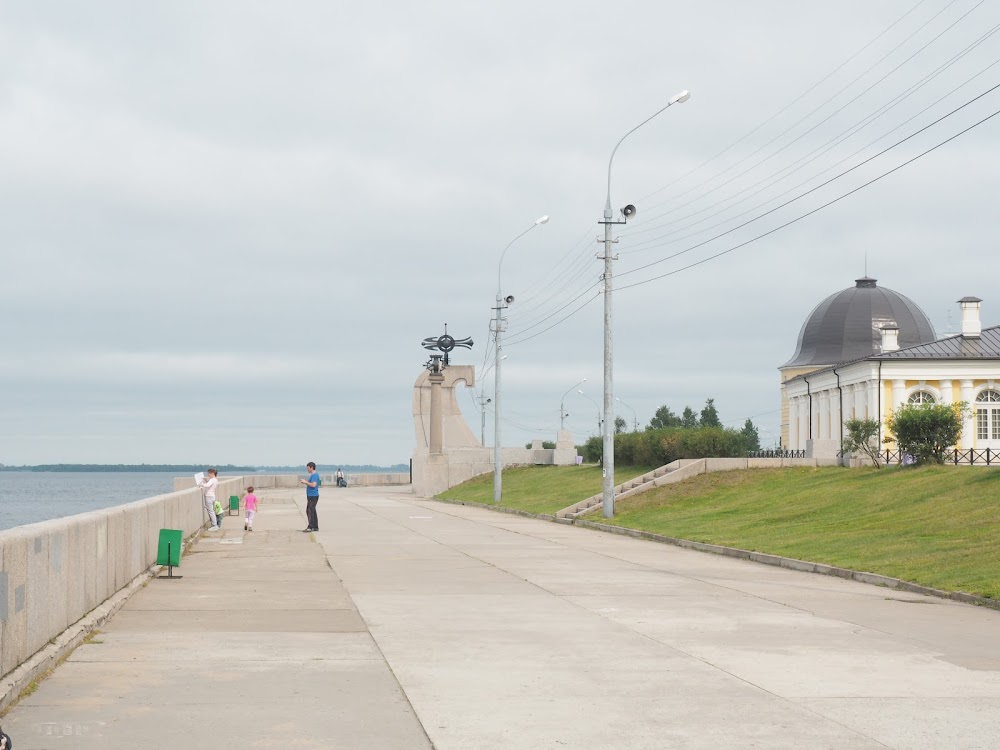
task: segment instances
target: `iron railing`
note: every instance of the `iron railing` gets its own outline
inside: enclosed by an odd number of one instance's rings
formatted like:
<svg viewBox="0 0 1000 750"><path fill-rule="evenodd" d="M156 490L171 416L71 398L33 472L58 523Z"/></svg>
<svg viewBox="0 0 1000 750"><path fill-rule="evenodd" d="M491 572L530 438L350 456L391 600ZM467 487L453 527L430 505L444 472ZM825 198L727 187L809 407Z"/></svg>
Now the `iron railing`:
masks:
<svg viewBox="0 0 1000 750"><path fill-rule="evenodd" d="M957 465L983 466L1000 465L1000 455L990 448L980 449L955 449L945 454L946 463ZM886 465L905 465L916 463L916 459L909 454L898 450L894 451L887 449L880 456L881 461Z"/></svg>
<svg viewBox="0 0 1000 750"><path fill-rule="evenodd" d="M748 458L806 458L806 450L765 449L760 450L750 451L746 454Z"/></svg>

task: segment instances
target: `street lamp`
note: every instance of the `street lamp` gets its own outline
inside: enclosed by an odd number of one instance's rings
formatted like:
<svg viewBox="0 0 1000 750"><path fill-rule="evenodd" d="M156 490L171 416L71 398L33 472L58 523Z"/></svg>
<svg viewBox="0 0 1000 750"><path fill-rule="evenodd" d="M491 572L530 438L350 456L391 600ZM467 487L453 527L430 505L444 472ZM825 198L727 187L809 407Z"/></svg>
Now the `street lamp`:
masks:
<svg viewBox="0 0 1000 750"><path fill-rule="evenodd" d="M577 389L579 385L587 382L587 378L584 378L565 392L561 398L560 405L560 430L564 430L564 417L566 416L564 402L565 395L568 395L570 391Z"/></svg>
<svg viewBox="0 0 1000 750"><path fill-rule="evenodd" d="M486 405L492 402L492 400L484 395L476 397L480 405L481 411L481 442L484 447L486 446L485 437Z"/></svg>
<svg viewBox="0 0 1000 750"><path fill-rule="evenodd" d="M592 402L597 410L598 428L598 433L601 433L603 423L600 405L581 390L576 391Z"/></svg>
<svg viewBox="0 0 1000 750"><path fill-rule="evenodd" d="M638 424L637 415L634 409L619 398L615 397L615 400L633 412L634 422L634 431L638 433Z"/></svg>
<svg viewBox="0 0 1000 750"><path fill-rule="evenodd" d="M614 515L614 447L613 345L612 262L614 258L612 254L612 225L625 222L636 213L635 207L630 204L621 209L623 221L614 221L611 200L611 167L616 151L626 137L674 104L686 102L691 96L686 89L671 97L668 104L628 132L618 141L611 153L608 166L607 198L601 223L605 226L604 253L604 374L603 477L602 502L603 517L610 518Z"/></svg>
<svg viewBox="0 0 1000 750"><path fill-rule="evenodd" d="M496 301L494 330L495 338L495 387L494 402L495 424L494 463L494 503L499 504L502 494L501 401L501 345L501 336L505 319L502 316L502 311L514 302L514 297L510 295L503 297L501 291L501 272L503 260L508 249L519 239L536 227L549 221L549 215L544 215L536 220L533 224L509 242L501 254L498 265L498 280Z"/></svg>

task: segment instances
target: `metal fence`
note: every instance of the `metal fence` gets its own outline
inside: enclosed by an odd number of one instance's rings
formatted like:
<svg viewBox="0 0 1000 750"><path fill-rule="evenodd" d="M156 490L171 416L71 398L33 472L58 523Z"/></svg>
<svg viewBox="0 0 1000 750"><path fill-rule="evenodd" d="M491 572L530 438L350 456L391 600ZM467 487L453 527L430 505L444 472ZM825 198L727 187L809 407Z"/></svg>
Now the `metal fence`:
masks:
<svg viewBox="0 0 1000 750"><path fill-rule="evenodd" d="M1000 466L1000 456L997 451L986 448L984 449L954 449L949 453L944 454L946 463L960 465ZM887 449L881 456L882 462L887 465L906 465L917 462L912 456L901 451L892 451Z"/></svg>
<svg viewBox="0 0 1000 750"><path fill-rule="evenodd" d="M747 458L806 458L806 450L800 450L762 449L764 450L748 451Z"/></svg>

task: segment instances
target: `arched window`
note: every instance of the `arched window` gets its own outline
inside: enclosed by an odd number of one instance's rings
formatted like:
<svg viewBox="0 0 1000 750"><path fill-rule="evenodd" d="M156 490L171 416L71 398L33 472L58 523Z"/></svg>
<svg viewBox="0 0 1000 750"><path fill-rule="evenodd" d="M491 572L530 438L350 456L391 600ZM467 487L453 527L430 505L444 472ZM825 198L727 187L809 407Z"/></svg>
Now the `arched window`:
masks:
<svg viewBox="0 0 1000 750"><path fill-rule="evenodd" d="M917 404L934 403L935 399L933 395L926 391L916 391L909 396L908 401L911 404Z"/></svg>
<svg viewBox="0 0 1000 750"><path fill-rule="evenodd" d="M976 398L976 425L977 441L1000 441L1000 392L991 389L982 391Z"/></svg>

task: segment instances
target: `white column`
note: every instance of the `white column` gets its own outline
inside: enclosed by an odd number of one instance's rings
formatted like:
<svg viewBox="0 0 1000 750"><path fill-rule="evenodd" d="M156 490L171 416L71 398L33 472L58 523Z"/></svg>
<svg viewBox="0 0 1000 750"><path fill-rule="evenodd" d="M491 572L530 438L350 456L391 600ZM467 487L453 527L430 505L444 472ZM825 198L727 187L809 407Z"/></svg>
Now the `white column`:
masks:
<svg viewBox="0 0 1000 750"><path fill-rule="evenodd" d="M879 411L879 383L876 379L868 382L867 386L867 414L869 419L874 419L881 421L882 417Z"/></svg>
<svg viewBox="0 0 1000 750"><path fill-rule="evenodd" d="M804 450L809 436L809 400L808 396L800 396L799 421L799 428L798 443L795 450Z"/></svg>
<svg viewBox="0 0 1000 750"><path fill-rule="evenodd" d="M799 428L799 397L794 397L789 399L788 425L789 427L789 442L786 448L794 450L798 450Z"/></svg>
<svg viewBox="0 0 1000 750"><path fill-rule="evenodd" d="M818 429L814 436L816 439L826 439L830 437L829 426L830 409L829 398L829 391L823 390L818 395Z"/></svg>
<svg viewBox="0 0 1000 750"><path fill-rule="evenodd" d="M831 439L840 440L842 436L841 433L841 390L830 390L830 435Z"/></svg>
<svg viewBox="0 0 1000 750"><path fill-rule="evenodd" d="M961 448L968 449L974 447L975 443L975 420L974 415L970 414L968 418L964 420L962 429ZM966 402L970 407L974 407L973 394L973 380L960 380L960 400Z"/></svg>
<svg viewBox="0 0 1000 750"><path fill-rule="evenodd" d="M905 403L905 380L901 379L895 379L892 381L893 385L892 397L893 399L893 410L897 409Z"/></svg>
<svg viewBox="0 0 1000 750"><path fill-rule="evenodd" d="M942 402L948 404L953 403L954 399L953 392L953 381L949 380L940 380L940 389L942 398Z"/></svg>
<svg viewBox="0 0 1000 750"><path fill-rule="evenodd" d="M866 408L867 400L866 389L867 383L858 383L854 385L854 399L855 417L860 420L867 418L867 412Z"/></svg>

